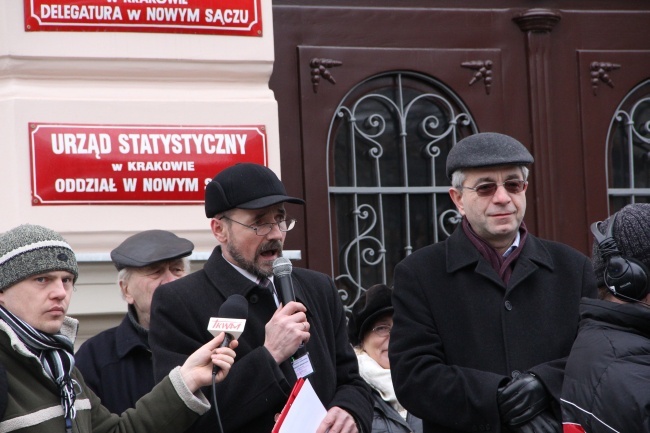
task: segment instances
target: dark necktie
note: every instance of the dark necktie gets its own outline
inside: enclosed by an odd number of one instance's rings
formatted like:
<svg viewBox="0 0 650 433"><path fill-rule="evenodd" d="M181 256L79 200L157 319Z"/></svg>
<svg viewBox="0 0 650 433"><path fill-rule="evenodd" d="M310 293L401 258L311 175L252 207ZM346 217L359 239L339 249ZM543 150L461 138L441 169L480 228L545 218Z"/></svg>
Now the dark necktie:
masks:
<svg viewBox="0 0 650 433"><path fill-rule="evenodd" d="M269 290L274 297L275 297L276 301L276 303L278 299L276 291L274 286L272 282L266 277L262 277L259 282L259 285Z"/></svg>

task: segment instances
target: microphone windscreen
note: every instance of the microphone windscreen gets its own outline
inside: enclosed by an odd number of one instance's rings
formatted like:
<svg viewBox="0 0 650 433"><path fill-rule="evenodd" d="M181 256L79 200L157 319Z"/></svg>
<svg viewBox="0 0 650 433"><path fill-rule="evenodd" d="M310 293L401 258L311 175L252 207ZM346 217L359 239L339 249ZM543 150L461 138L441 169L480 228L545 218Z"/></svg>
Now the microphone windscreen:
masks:
<svg viewBox="0 0 650 433"><path fill-rule="evenodd" d="M233 294L227 298L225 302L220 307L218 315L220 318L239 319L247 319L248 313L248 302L245 297L239 294Z"/></svg>
<svg viewBox="0 0 650 433"><path fill-rule="evenodd" d="M288 258L284 257L279 257L273 261L273 272L274 276L279 277L285 275L290 275L292 271L292 263Z"/></svg>

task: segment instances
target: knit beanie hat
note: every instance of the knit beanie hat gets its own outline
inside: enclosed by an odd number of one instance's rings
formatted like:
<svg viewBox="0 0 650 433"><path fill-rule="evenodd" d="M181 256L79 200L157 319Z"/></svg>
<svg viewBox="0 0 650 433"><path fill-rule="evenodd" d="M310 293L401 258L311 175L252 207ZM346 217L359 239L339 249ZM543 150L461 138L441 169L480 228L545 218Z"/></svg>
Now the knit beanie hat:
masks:
<svg viewBox="0 0 650 433"><path fill-rule="evenodd" d="M75 255L70 246L57 232L41 226L25 224L10 230L0 236L0 290L3 290L31 276L53 271L67 271L73 274L75 283L78 276L78 268Z"/></svg>
<svg viewBox="0 0 650 433"><path fill-rule="evenodd" d="M635 203L626 206L617 212L612 234L618 250L624 258L632 258L642 263L650 270L650 203ZM601 287L605 285L604 281L605 263L600 256L598 248L598 241L594 240L592 256L592 263L596 275L598 286ZM599 225L599 229L603 236L607 234L612 217L610 217Z"/></svg>

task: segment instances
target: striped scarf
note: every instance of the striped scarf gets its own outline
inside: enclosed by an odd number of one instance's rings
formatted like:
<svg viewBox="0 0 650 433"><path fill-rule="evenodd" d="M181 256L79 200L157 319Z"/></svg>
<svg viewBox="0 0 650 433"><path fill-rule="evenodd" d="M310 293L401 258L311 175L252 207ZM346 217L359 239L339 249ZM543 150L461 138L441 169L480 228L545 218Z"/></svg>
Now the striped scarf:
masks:
<svg viewBox="0 0 650 433"><path fill-rule="evenodd" d="M7 323L31 352L38 357L46 373L59 387L62 405L66 423L66 431L72 431L72 420L77 415L74 406L76 395L74 387L74 381L70 378L74 366L73 343L70 339L62 334L48 334L37 330L4 308L0 305L0 319Z"/></svg>

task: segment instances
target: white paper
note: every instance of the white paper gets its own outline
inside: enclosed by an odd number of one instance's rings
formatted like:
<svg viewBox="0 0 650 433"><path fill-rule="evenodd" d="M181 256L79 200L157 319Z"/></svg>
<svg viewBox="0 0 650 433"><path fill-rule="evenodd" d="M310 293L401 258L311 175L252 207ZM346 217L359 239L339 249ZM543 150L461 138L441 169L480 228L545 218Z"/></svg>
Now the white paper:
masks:
<svg viewBox="0 0 650 433"><path fill-rule="evenodd" d="M306 379L287 414L280 428L279 433L315 433L317 429L327 412L314 390L308 379Z"/></svg>

